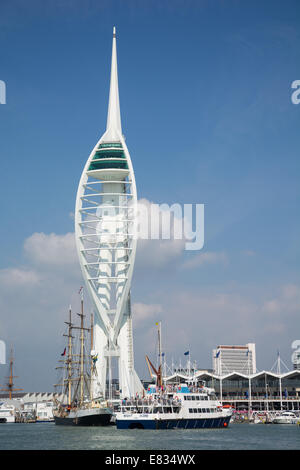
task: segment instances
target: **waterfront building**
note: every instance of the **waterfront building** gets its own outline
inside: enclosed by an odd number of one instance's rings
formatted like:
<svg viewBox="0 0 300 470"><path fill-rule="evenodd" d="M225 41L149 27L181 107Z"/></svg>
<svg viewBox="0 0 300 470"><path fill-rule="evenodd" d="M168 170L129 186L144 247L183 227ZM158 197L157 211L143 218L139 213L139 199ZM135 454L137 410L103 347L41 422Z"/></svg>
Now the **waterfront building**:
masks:
<svg viewBox="0 0 300 470"><path fill-rule="evenodd" d="M300 351L295 351L293 355L293 369L296 370L300 370Z"/></svg>
<svg viewBox="0 0 300 470"><path fill-rule="evenodd" d="M293 370L283 373L268 371L263 371L252 374L245 374L238 372L233 372L223 375L216 374L209 371L197 371L194 375L190 376L180 373L175 373L162 379L166 385L174 385L187 381L192 384L204 384L215 389L217 398L224 404L232 406L237 410L267 411L290 410L295 410L300 411L300 370Z"/></svg>
<svg viewBox="0 0 300 470"><path fill-rule="evenodd" d="M250 343L241 346L231 345L221 345L214 349L212 354L213 360L213 370L215 374L219 375L223 375L227 374L231 372L238 372L246 374L252 373L250 374L256 373L256 358L255 343Z"/></svg>

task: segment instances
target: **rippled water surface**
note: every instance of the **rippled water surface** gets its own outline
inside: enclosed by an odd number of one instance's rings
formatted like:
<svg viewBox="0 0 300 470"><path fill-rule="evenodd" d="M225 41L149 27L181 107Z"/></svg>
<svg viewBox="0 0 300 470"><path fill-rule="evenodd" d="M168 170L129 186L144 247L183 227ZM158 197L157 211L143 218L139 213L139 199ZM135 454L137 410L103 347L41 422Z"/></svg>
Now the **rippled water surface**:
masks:
<svg viewBox="0 0 300 470"><path fill-rule="evenodd" d="M16 449L20 450L27 449L37 450L56 449L83 449L126 450L189 450L193 449L240 450L263 450L276 449L289 450L300 449L300 426L294 425L233 424L227 429L172 430L117 430L114 426L102 427L70 427L58 426L53 423L12 424L0 424L0 449Z"/></svg>

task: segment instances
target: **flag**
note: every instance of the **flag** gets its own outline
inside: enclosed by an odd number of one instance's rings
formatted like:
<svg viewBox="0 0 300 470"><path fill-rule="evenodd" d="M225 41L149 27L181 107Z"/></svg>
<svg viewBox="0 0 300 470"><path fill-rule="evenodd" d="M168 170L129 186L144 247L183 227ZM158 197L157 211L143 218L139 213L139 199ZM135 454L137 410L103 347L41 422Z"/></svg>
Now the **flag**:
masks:
<svg viewBox="0 0 300 470"><path fill-rule="evenodd" d="M66 349L65 347L63 353L61 353L61 356L64 356L66 353Z"/></svg>
<svg viewBox="0 0 300 470"><path fill-rule="evenodd" d="M82 292L83 288L83 286L81 286L78 293L79 294Z"/></svg>
<svg viewBox="0 0 300 470"><path fill-rule="evenodd" d="M249 350L248 348L247 352L247 356L248 356L250 351Z"/></svg>
<svg viewBox="0 0 300 470"><path fill-rule="evenodd" d="M161 356L164 357L165 355L164 351L162 354L161 352Z"/></svg>
<svg viewBox="0 0 300 470"><path fill-rule="evenodd" d="M189 355L189 351L186 351L184 354L185 356L188 355Z"/></svg>
<svg viewBox="0 0 300 470"><path fill-rule="evenodd" d="M95 354L91 356L93 363L94 364L97 362L98 358L98 354Z"/></svg>
<svg viewBox="0 0 300 470"><path fill-rule="evenodd" d="M221 351L219 350L216 355L215 357L218 358L220 354Z"/></svg>

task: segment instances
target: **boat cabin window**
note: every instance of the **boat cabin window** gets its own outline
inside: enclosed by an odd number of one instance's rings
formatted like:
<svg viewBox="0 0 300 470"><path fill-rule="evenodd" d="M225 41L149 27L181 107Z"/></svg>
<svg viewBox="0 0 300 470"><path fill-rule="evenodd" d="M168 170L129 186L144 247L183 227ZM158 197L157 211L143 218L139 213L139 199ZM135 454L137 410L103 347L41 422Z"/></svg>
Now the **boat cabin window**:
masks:
<svg viewBox="0 0 300 470"><path fill-rule="evenodd" d="M189 413L198 413L202 411L203 413L203 410L196 408L190 408L189 411Z"/></svg>

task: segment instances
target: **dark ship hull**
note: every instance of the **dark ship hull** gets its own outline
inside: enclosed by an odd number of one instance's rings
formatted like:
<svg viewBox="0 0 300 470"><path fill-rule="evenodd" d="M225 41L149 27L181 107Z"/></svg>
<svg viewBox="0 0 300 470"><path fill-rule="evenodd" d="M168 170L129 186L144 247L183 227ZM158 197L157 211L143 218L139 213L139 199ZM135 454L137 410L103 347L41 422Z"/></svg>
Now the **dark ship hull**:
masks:
<svg viewBox="0 0 300 470"><path fill-rule="evenodd" d="M131 419L124 420L120 419L116 421L117 429L192 429L215 428L226 428L228 427L231 416L221 418L199 419L153 419L137 420Z"/></svg>
<svg viewBox="0 0 300 470"><path fill-rule="evenodd" d="M54 420L56 425L82 426L105 426L110 424L112 415L111 411L107 409L88 409L86 410L71 411L68 415L64 416L54 415Z"/></svg>

